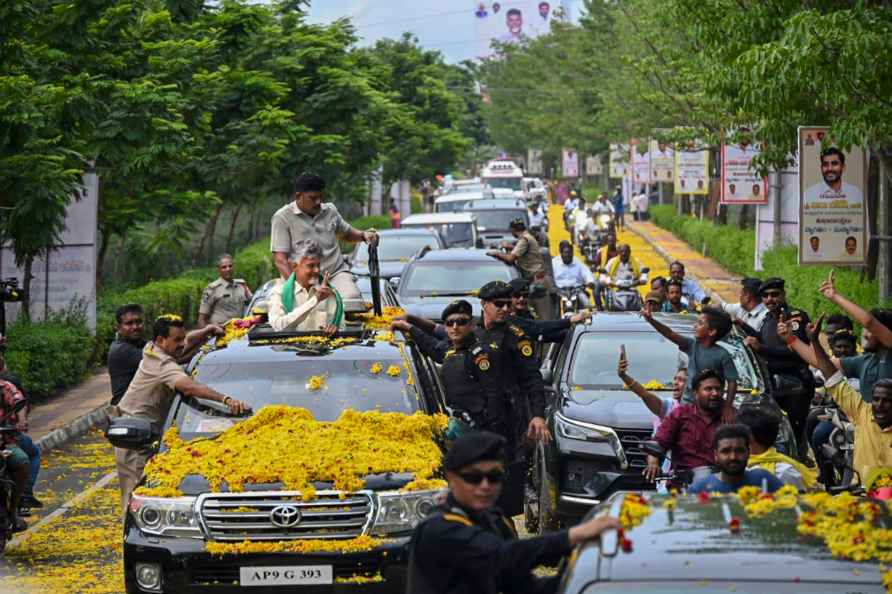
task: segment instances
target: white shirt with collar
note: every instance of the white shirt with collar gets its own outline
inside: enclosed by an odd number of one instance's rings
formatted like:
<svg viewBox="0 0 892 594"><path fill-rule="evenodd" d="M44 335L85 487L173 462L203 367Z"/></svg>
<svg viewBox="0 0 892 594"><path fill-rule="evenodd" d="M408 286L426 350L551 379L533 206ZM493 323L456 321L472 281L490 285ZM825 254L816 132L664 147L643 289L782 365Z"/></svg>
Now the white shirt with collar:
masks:
<svg viewBox="0 0 892 594"><path fill-rule="evenodd" d="M594 277L590 269L574 257L569 265L565 264L560 256L555 256L552 261L552 265L555 284L560 288L575 287L596 283Z"/></svg>
<svg viewBox="0 0 892 594"><path fill-rule="evenodd" d="M748 311L743 306L738 303L727 303L722 306L725 312L734 318L746 324L758 332L760 330L769 312L763 303L758 303L755 307Z"/></svg>
<svg viewBox="0 0 892 594"><path fill-rule="evenodd" d="M334 295L320 303L316 296L316 286L312 285L307 289L295 281L294 287L294 308L290 313L286 313L282 301L282 293L285 283L285 279L279 279L271 290L268 301L268 316L270 325L275 331L280 332L286 330L311 332L320 330L332 321L337 305Z"/></svg>

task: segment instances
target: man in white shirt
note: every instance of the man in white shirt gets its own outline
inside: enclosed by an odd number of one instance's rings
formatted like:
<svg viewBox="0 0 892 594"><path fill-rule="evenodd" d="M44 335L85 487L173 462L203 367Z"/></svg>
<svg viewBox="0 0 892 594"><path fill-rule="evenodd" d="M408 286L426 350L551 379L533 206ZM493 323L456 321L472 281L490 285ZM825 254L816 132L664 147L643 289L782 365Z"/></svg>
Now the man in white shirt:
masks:
<svg viewBox="0 0 892 594"><path fill-rule="evenodd" d="M329 335L334 334L343 321L334 319L338 316L338 303L329 284L329 272L326 273L320 284L319 279L323 252L321 246L314 240L306 240L299 245L294 261L292 274L286 279L279 279L270 294L268 302L268 314L270 326L276 331L289 330L293 331L322 332Z"/></svg>
<svg viewBox="0 0 892 594"><path fill-rule="evenodd" d="M633 209L635 213L636 220L642 221L647 220L647 213L649 205L649 199L643 187L641 192L633 198Z"/></svg>
<svg viewBox="0 0 892 594"><path fill-rule="evenodd" d="M730 315L733 319L745 324L757 332L760 331L768 312L759 295L759 288L761 284L761 280L756 278L744 278L741 282L741 287L739 295L739 304L725 303L722 307L724 311Z"/></svg>
<svg viewBox="0 0 892 594"><path fill-rule="evenodd" d="M572 245L564 239L559 246L560 255L553 258L552 265L555 283L558 288L585 287L595 287L596 281L590 269L574 257ZM581 296L581 301L584 307L591 306L587 295L584 291Z"/></svg>
<svg viewBox="0 0 892 594"><path fill-rule="evenodd" d="M541 201L537 201L529 208L530 218L530 227L542 227L545 221L546 215L543 209Z"/></svg>
<svg viewBox="0 0 892 594"><path fill-rule="evenodd" d="M585 231L590 219L586 209L586 203L584 199L580 198L578 207L573 215L574 238L577 245L580 245L580 237Z"/></svg>

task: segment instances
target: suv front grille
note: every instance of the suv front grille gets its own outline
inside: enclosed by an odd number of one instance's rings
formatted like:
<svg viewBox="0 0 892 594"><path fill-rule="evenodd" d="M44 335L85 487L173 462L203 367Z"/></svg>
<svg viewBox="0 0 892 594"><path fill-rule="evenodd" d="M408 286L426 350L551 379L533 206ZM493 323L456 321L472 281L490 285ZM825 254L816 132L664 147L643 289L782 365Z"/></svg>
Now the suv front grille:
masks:
<svg viewBox="0 0 892 594"><path fill-rule="evenodd" d="M630 470L643 470L646 466L647 455L641 448L641 442L653 439L651 429L617 429L616 431L628 462Z"/></svg>
<svg viewBox="0 0 892 594"><path fill-rule="evenodd" d="M198 506L201 523L209 539L223 541L260 540L331 539L344 539L357 537L365 533L371 524L373 509L371 497L367 494L357 493L344 496L339 492L323 491L317 493L317 498L309 501L302 500L300 493L241 493L204 495L199 499ZM283 505L289 507L284 515L297 521L282 522L283 513L273 514L277 508L281 513Z"/></svg>

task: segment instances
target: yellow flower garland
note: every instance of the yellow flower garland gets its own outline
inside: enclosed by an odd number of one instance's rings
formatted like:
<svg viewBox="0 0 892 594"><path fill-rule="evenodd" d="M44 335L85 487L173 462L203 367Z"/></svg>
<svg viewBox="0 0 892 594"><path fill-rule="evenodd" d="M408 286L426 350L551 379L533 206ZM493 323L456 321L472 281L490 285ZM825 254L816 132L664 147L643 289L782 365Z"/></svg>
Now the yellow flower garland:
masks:
<svg viewBox="0 0 892 594"><path fill-rule="evenodd" d="M620 512L620 520L624 529L629 530L641 524L652 512L650 505L644 497L636 494L626 494L623 499Z"/></svg>
<svg viewBox="0 0 892 594"><path fill-rule="evenodd" d="M338 553L343 554L369 551L387 542L385 539L379 539L364 535L355 538L343 540L323 539L294 540L286 541L269 541L207 542L206 546L207 552L215 556L283 552L305 554L328 553Z"/></svg>
<svg viewBox="0 0 892 594"><path fill-rule="evenodd" d="M178 496L180 483L189 474L205 476L214 492L226 481L231 491L242 491L245 484L282 483L284 489L301 491L304 499L314 499L315 493L311 483L315 481L332 482L335 489L351 492L363 487L363 477L370 474L392 472L412 472L417 480L409 487L416 489L432 485L441 486L442 482L430 482L441 467L442 453L435 440L445 432L449 419L440 413L436 415L346 411L334 422L315 421L309 410L281 405L264 407L252 417L232 427L213 439L200 439L184 442L173 427L163 437L169 449L151 459L146 468L147 484L137 490L137 494L162 497Z"/></svg>

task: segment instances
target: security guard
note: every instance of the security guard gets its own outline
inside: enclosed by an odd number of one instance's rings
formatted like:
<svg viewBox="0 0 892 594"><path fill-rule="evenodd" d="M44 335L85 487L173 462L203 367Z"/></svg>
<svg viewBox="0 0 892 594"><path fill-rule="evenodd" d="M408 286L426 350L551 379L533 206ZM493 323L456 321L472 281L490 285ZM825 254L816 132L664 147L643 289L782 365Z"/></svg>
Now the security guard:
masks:
<svg viewBox="0 0 892 594"><path fill-rule="evenodd" d="M529 288L529 282L524 279L513 279L508 283L512 291L512 312L508 319L509 322L519 327L537 343L561 343L566 336L569 329L574 325L584 321L592 315L588 312L579 312L570 317L557 320L538 320L526 304L530 293Z"/></svg>
<svg viewBox="0 0 892 594"><path fill-rule="evenodd" d="M447 437L453 439L473 429L484 429L508 436L507 407L502 393L495 382L490 349L479 343L473 332L475 327L471 303L459 299L447 305L442 314L448 340L440 340L407 322L395 322L395 328L408 332L421 351L442 366L440 371L446 394L446 402L452 411Z"/></svg>
<svg viewBox="0 0 892 594"><path fill-rule="evenodd" d="M810 344L806 330L810 320L806 312L789 306L786 301L785 282L782 278L773 277L765 280L759 287L759 293L768 312L758 332L750 330L751 335L744 339L746 344L765 362L772 377L777 377L776 394L776 402L787 414L799 445L799 458L803 460L807 452L805 441L805 425L815 391L814 377L807 363L780 338L777 332L778 323L785 320L792 329L794 335L806 344Z"/></svg>
<svg viewBox="0 0 892 594"><path fill-rule="evenodd" d="M570 529L537 537L518 540L512 521L495 506L506 478L504 438L493 433L482 431L465 434L452 444L443 462L450 490L445 503L417 526L410 542L407 594L462 594L533 593L547 594L556 592L560 576L535 577L531 570L540 565L555 565L578 544L596 538L606 531L621 528L617 517L598 516Z"/></svg>
<svg viewBox="0 0 892 594"><path fill-rule="evenodd" d="M490 250L487 254L517 268L523 278L530 282L540 283L549 291L553 285L545 270L545 266L538 241L526 228L526 224L522 218L516 218L510 224L510 228L513 235L517 240L509 254L499 250ZM550 295L534 299L533 305L539 319L550 319L552 311ZM504 250L511 246L507 244L502 244Z"/></svg>
<svg viewBox="0 0 892 594"><path fill-rule="evenodd" d="M203 292L199 309L198 327L202 328L210 324L222 325L232 318L241 318L246 307L252 298L252 294L244 279L234 279L234 265L232 255L224 254L218 258L218 266L219 278L209 284Z"/></svg>

